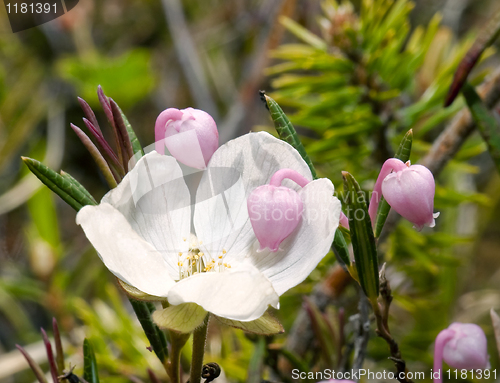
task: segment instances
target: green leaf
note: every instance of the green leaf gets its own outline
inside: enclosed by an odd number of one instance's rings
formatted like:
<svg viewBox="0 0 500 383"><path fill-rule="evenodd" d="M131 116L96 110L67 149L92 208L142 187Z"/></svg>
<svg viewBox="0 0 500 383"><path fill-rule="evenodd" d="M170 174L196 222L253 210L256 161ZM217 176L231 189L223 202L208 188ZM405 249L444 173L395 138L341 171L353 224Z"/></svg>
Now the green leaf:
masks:
<svg viewBox="0 0 500 383"><path fill-rule="evenodd" d="M493 308L490 311L490 315L494 332L497 349L500 355L500 318Z"/></svg>
<svg viewBox="0 0 500 383"><path fill-rule="evenodd" d="M132 147L132 148L134 155L138 153L140 153L140 157L144 156L144 152L140 143L130 123L125 115L119 106L117 105L124 125L126 128Z"/></svg>
<svg viewBox="0 0 500 383"><path fill-rule="evenodd" d="M394 157L406 163L410 158L411 151L413 139L413 131L411 128L404 136ZM391 207L382 195L377 212L375 222L375 236L377 239L380 235L388 215Z"/></svg>
<svg viewBox="0 0 500 383"><path fill-rule="evenodd" d="M281 139L288 143L296 149L308 165L315 180L316 177L316 172L310 159L306 152L304 147L298 136L294 127L279 105L271 98L267 95L263 94L267 106L269 110L276 129Z"/></svg>
<svg viewBox="0 0 500 383"><path fill-rule="evenodd" d="M216 317L220 322L229 326L241 329L247 332L262 335L269 335L283 333L284 330L280 322L273 316L267 312L263 316L253 321L245 322L233 320L228 319L220 317Z"/></svg>
<svg viewBox="0 0 500 383"><path fill-rule="evenodd" d="M36 176L48 187L62 198L67 203L77 211L86 205L95 205L96 203L86 195L89 193L84 193L81 189L77 187L65 177L57 173L40 162L36 160L26 157L21 157L32 173Z"/></svg>
<svg viewBox="0 0 500 383"><path fill-rule="evenodd" d="M317 36L293 20L287 17L282 16L279 21L292 33L300 39L315 48L325 51L327 50L327 43L322 39Z"/></svg>
<svg viewBox="0 0 500 383"><path fill-rule="evenodd" d="M97 364L94 351L92 345L88 339L85 338L83 348L84 355L84 359L83 378L89 383L99 383L98 372Z"/></svg>
<svg viewBox="0 0 500 383"><path fill-rule="evenodd" d="M349 221L350 230L356 268L360 284L367 297L371 300L376 299L379 293L379 276L377 252L371 223L368 212L365 196L358 183L350 173L346 172L342 172L344 183L344 191L348 205L347 214Z"/></svg>
<svg viewBox="0 0 500 383"><path fill-rule="evenodd" d="M248 372L246 382L249 383L260 383L262 379L264 364L266 353L266 341L264 337L259 337L255 345L253 354L250 360L248 368Z"/></svg>
<svg viewBox="0 0 500 383"><path fill-rule="evenodd" d="M132 299L129 299L134 311L153 350L162 363L165 362L168 355L168 349L165 335L156 325L153 321L151 315L155 309L154 305L149 303Z"/></svg>
<svg viewBox="0 0 500 383"><path fill-rule="evenodd" d="M332 330L332 326L323 315L315 304L311 300L306 297L304 300L304 307L311 320L312 329L319 344L319 347L323 356L325 365L335 365L336 346L335 343L335 335Z"/></svg>
<svg viewBox="0 0 500 383"><path fill-rule="evenodd" d="M183 304L174 306L170 306L161 310L155 311L152 316L153 320L160 328L167 329L182 333L189 333L194 331L198 326L202 325L207 313L202 307L194 303L185 303Z"/></svg>
<svg viewBox="0 0 500 383"><path fill-rule="evenodd" d="M280 348L277 350L291 365L291 366L301 371L307 371L309 370L309 366L306 362L301 360L297 355L290 351L284 348Z"/></svg>
<svg viewBox="0 0 500 383"><path fill-rule="evenodd" d="M62 170L61 169L60 173L63 177L73 184L74 187L87 196L90 200L94 202L94 204L97 204L97 202L91 194L73 177L68 173Z"/></svg>
<svg viewBox="0 0 500 383"><path fill-rule="evenodd" d="M341 229L337 229L335 233L334 241L332 246L335 254L347 267L351 264L349 254L348 248L344 236L340 230Z"/></svg>
<svg viewBox="0 0 500 383"><path fill-rule="evenodd" d="M481 135L483 139L487 144L489 152L499 172L500 172L500 127L497 122L490 113L473 87L467 82L463 87L462 91L470 111Z"/></svg>

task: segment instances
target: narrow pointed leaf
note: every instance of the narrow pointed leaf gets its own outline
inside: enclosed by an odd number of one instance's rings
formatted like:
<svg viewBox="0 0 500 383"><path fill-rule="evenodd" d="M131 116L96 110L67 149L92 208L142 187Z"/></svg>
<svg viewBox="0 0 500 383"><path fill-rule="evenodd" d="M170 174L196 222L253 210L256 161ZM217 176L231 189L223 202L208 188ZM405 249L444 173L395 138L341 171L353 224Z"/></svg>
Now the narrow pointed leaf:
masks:
<svg viewBox="0 0 500 383"><path fill-rule="evenodd" d="M54 340L56 351L56 360L57 364L58 376L59 376L63 374L64 366L64 355L60 333L57 321L54 317L53 319L53 326Z"/></svg>
<svg viewBox="0 0 500 383"><path fill-rule="evenodd" d="M95 205L95 202L87 197L87 195L77 188L66 178L57 173L36 160L26 157L21 157L23 161L34 175L43 183L63 199L67 203L77 211L86 205Z"/></svg>
<svg viewBox="0 0 500 383"><path fill-rule="evenodd" d="M95 204L97 204L97 202L91 194L80 183L73 177L68 173L62 170L61 170L59 174L73 184L74 187L81 192L87 197Z"/></svg>
<svg viewBox="0 0 500 383"><path fill-rule="evenodd" d="M99 101L110 124L114 126L114 121L110 103L108 98L105 95L101 86L102 85L98 85L98 89L97 92Z"/></svg>
<svg viewBox="0 0 500 383"><path fill-rule="evenodd" d="M41 327L42 336L46 351L47 357L52 378L54 383L58 383L58 375L56 362L54 356L52 349L52 346L44 329L42 328Z"/></svg>
<svg viewBox="0 0 500 383"><path fill-rule="evenodd" d="M463 87L462 91L473 118L483 139L487 144L489 152L499 172L500 172L500 126L490 113L473 87L468 82Z"/></svg>
<svg viewBox="0 0 500 383"><path fill-rule="evenodd" d="M309 369L309 365L301 360L299 357L292 352L288 350L283 347L281 347L277 349L280 354L291 364L291 366L299 370L300 371L308 371Z"/></svg>
<svg viewBox="0 0 500 383"><path fill-rule="evenodd" d="M327 43L316 35L300 25L300 24L289 18L282 15L279 20L288 30L300 39L313 47L323 51L326 51L328 47Z"/></svg>
<svg viewBox="0 0 500 383"><path fill-rule="evenodd" d="M168 348L167 338L164 331L162 330L153 322L154 328L156 332L157 339L158 339L160 343L166 359L167 358L168 358L169 353ZM156 309L155 303L151 302L145 302L151 316ZM162 303L163 307L166 307L167 302L163 301ZM152 322L152 317L151 320Z"/></svg>
<svg viewBox="0 0 500 383"><path fill-rule="evenodd" d="M89 383L99 383L98 368L93 347L89 340L85 338L83 347L84 357L84 367L83 378Z"/></svg>
<svg viewBox="0 0 500 383"><path fill-rule="evenodd" d="M97 94L98 92L98 98L110 124L112 126L116 145L117 155L119 161L123 166L123 157L122 148L120 142L119 133L115 123L111 106L109 99L105 95L101 86L99 84ZM124 168L126 169L126 165Z"/></svg>
<svg viewBox="0 0 500 383"><path fill-rule="evenodd" d="M116 128L118 133L119 143L121 147L122 151L123 159L123 164L125 171L128 171L130 167L129 164L130 159L132 158L134 154L131 141L126 127L124 121L122 117L122 113L120 109L114 100L110 98L110 103Z"/></svg>
<svg viewBox="0 0 500 383"><path fill-rule="evenodd" d="M332 246L334 253L340 260L345 266L349 266L351 264L350 260L348 247L343 234L342 233L340 229L337 229L335 233L334 240Z"/></svg>
<svg viewBox="0 0 500 383"><path fill-rule="evenodd" d="M215 316L220 322L229 326L237 328L247 332L262 335L269 335L283 333L284 330L280 322L268 312L265 312L263 316L254 321L244 322L233 320L228 319L220 317Z"/></svg>
<svg viewBox="0 0 500 383"><path fill-rule="evenodd" d="M92 109L88 104L86 101L79 97L78 96L78 100L83 111L88 120L93 124L96 130L101 137L103 137L103 135L98 123L97 119Z"/></svg>
<svg viewBox="0 0 500 383"><path fill-rule="evenodd" d="M23 354L39 383L48 383L46 379L45 375L42 369L41 368L26 351L22 346L16 345L19 351Z"/></svg>
<svg viewBox="0 0 500 383"><path fill-rule="evenodd" d="M347 215L349 220L350 231L357 273L361 287L370 300L376 299L379 293L379 275L377 254L374 236L365 198L365 195L352 175L347 172L342 172L344 183L344 188L348 203Z"/></svg>
<svg viewBox="0 0 500 383"><path fill-rule="evenodd" d="M313 178L316 178L316 171L309 157L306 152L304 147L298 136L294 127L279 105L271 98L263 93L262 92L263 100L265 101L276 129L281 139L288 143L296 149L310 168Z"/></svg>
<svg viewBox="0 0 500 383"><path fill-rule="evenodd" d="M500 10L487 25L485 29L478 37L474 43L460 63L454 75L453 81L446 97L444 106L447 107L451 105L466 82L469 74L477 63L485 50L493 44L500 35Z"/></svg>
<svg viewBox="0 0 500 383"><path fill-rule="evenodd" d="M118 183L125 174L123 167L123 165L119 162L118 158L104 137L100 136L95 127L90 121L83 117L83 121L89 131L94 138L94 142L103 156L112 170L116 180Z"/></svg>
<svg viewBox="0 0 500 383"><path fill-rule="evenodd" d="M154 323L151 317L151 314L154 310L154 305L150 304L153 307L149 307L147 302L131 299L129 300L146 336L148 339L153 350L162 363L166 360L168 353L166 339L164 334ZM163 334L163 337L159 334Z"/></svg>
<svg viewBox="0 0 500 383"><path fill-rule="evenodd" d="M319 343L323 358L326 365L335 365L334 355L336 354L335 349L335 338L330 326L329 326L319 309L306 297L304 300L304 306L306 311L309 316L314 334Z"/></svg>
<svg viewBox="0 0 500 383"><path fill-rule="evenodd" d="M170 330L185 334L193 332L198 327L202 325L208 313L200 306L194 303L184 303L176 306L170 306L161 310L156 310L152 315L153 320L156 325L161 328Z"/></svg>
<svg viewBox="0 0 500 383"><path fill-rule="evenodd" d="M95 163L97 164L110 188L115 188L117 185L116 181L106 161L102 155L97 148L86 134L79 128L75 124L70 124L71 127L80 139L83 144L89 152L93 158Z"/></svg>
<svg viewBox="0 0 500 383"><path fill-rule="evenodd" d="M494 332L497 350L498 350L498 355L500 355L500 318L493 308L490 311L490 315Z"/></svg>
<svg viewBox="0 0 500 383"><path fill-rule="evenodd" d="M377 239L380 235L388 215L391 207L387 202L382 195L377 212L375 223L375 232L374 234ZM394 157L406 163L410 158L411 151L413 138L413 132L411 128L404 136Z"/></svg>
<svg viewBox="0 0 500 383"><path fill-rule="evenodd" d="M264 361L266 354L266 343L265 338L261 336L258 339L255 345L253 353L249 363L247 376L246 383L261 383L262 377L264 366Z"/></svg>
<svg viewBox="0 0 500 383"><path fill-rule="evenodd" d="M120 124L121 124L125 127L130 143L131 143L132 151L134 155L138 153L143 157L144 153L142 147L131 125L126 116L121 109L116 103L116 102L111 99L110 100L113 109L113 102L119 112L119 116L114 113L115 121Z"/></svg>

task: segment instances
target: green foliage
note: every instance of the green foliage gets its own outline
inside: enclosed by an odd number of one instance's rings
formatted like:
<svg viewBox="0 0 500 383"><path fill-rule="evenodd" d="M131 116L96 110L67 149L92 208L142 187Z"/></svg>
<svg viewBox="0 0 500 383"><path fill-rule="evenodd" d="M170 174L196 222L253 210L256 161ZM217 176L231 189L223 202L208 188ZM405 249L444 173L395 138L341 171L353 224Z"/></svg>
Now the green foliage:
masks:
<svg viewBox="0 0 500 383"><path fill-rule="evenodd" d="M348 217L354 256L357 279L365 294L370 300L375 301L379 294L379 281L378 258L373 232L365 196L359 185L353 176L347 172L342 173L344 181L344 193L347 197L346 200Z"/></svg>
<svg viewBox="0 0 500 383"><path fill-rule="evenodd" d="M165 361L168 355L167 341L165 335L153 322L151 316L155 308L153 304L148 302L143 302L132 299L129 300L144 332L150 343L153 350L161 362Z"/></svg>
<svg viewBox="0 0 500 383"><path fill-rule="evenodd" d="M463 88L462 92L473 117L476 122L479 132L487 144L489 152L495 163L498 171L500 172L500 126L490 113L475 90L470 84L466 83Z"/></svg>
<svg viewBox="0 0 500 383"><path fill-rule="evenodd" d="M274 120L293 128L292 141L286 141L308 154L320 177L329 177L341 190L341 171L352 173L363 190L370 190L384 159L394 156L402 137L410 127L414 132L411 161L416 164L429 149L441 130L465 104L459 97L450 108L442 109L442 103L459 61L469 49L473 39L459 39L441 25L438 14L425 26L410 25L409 16L414 4L406 0L362 0L359 10L349 2L326 1L322 5L324 16L319 21L321 36L303 26L307 21L280 17L281 24L293 35L285 38L292 43L281 45L272 53L276 61L267 71L275 90L271 95L281 105L274 109ZM152 127L159 108L198 106L167 35L160 2L127 2L126 6L95 3L95 10L86 14L85 8L71 26L62 23L58 32L69 44L64 46L52 45L51 30L37 28L19 35L0 35L0 171L2 171L1 193L27 173L19 163L19 154L29 153L30 157L42 158L41 152L34 155L31 148L43 148L46 118L55 113L60 103L53 83L74 84L75 92L96 106L95 86L100 83L127 112L140 137L152 140ZM32 197L27 209L21 208L1 218L0 312L9 336L2 348L13 348L13 341L29 343L40 339L34 324L56 315L64 326L63 332L77 342L64 347L68 356L81 355L82 333L92 342L101 379L109 383L128 383L133 375L147 382L146 370L151 367L162 381L168 380L159 359L145 347L151 344L155 352L165 350L164 333L150 330L160 344L154 345L151 336L146 337L124 297L114 285L116 282L74 224L74 213L44 188ZM486 173L482 155L489 148L479 135L471 137L437 180L435 209L442 213L434 230L419 233L402 220L387 239L380 238L378 252L381 260L388 262L388 278L393 285L390 330L398 341L411 371L421 371L432 364L431 345L437 332L468 311L462 293L495 283L489 261L470 256L498 249L490 237L495 235L499 182ZM333 321L323 313L314 313L318 324L313 330L316 339L305 356L296 355L284 345L303 302L302 297L326 283L325 276L335 257L330 253L305 282L280 297L281 308L276 314L287 331L265 341L211 320L206 360L219 362L230 381L270 379L269 371L276 368L276 356L305 372L325 363L330 368L332 349L348 352L352 344L351 324L343 325L357 312L357 292L349 287L337 301L340 306L338 316L344 319ZM265 39L264 23L240 23L241 9L224 4L224 14L232 17L207 17L211 9L219 9L221 1L209 5L189 0L183 3L205 69L210 69L207 81L217 92L215 102L221 111L231 110L235 99L244 99L253 89L247 80L248 60L265 53L256 41ZM107 192L96 174L89 174L88 166L82 166L80 146L77 148L70 137L66 141L64 165L75 177L39 167L38 172L79 203L96 203L93 197ZM387 363L387 347L380 340L370 339L368 357L371 366L393 368ZM349 266L349 231L337 231L334 245L339 256ZM64 122L75 121L76 101L64 93ZM140 145L126 118L119 110L134 153L140 152ZM485 76L489 69L473 72L469 80L475 87ZM472 215L463 218L465 208L479 208L479 219ZM14 376L13 381L33 380L33 374ZM490 323L474 308L474 312L487 330ZM190 358L190 342L184 347L183 359ZM43 163L59 170L59 165L44 158ZM470 216L474 231L463 230ZM80 360L74 372L81 377L83 364ZM151 315L153 304L139 303ZM260 12L268 10L266 2L258 2ZM234 21L243 32L235 33L230 24ZM247 117L240 127L242 131L250 128ZM96 121L106 117L96 108ZM279 35L279 26L273 26L273 37ZM466 188L470 182L481 189ZM78 178L93 194L82 188ZM333 334L340 334L333 345ZM237 90L233 83L245 85Z"/></svg>
<svg viewBox="0 0 500 383"><path fill-rule="evenodd" d="M304 148L302 143L299 138L295 129L278 104L271 98L263 94L267 106L269 110L276 129L280 137L283 141L287 142L297 150L309 167L313 178L316 178L316 172L312 163Z"/></svg>
<svg viewBox="0 0 500 383"><path fill-rule="evenodd" d="M96 205L95 201L83 187L83 186L71 177L63 176L57 173L40 162L31 158L23 157L23 160L31 171L48 187L55 193L61 197L66 203L78 211L85 205Z"/></svg>
<svg viewBox="0 0 500 383"><path fill-rule="evenodd" d="M83 344L84 362L84 371L83 375L84 379L90 383L99 383L98 368L96 360L94 351L92 345L88 339L85 339Z"/></svg>
<svg viewBox="0 0 500 383"><path fill-rule="evenodd" d="M414 3L407 0L362 0L359 14L350 2L327 0L322 3L324 15L319 21L322 35L317 35L292 20L283 20L283 25L297 38L273 51L275 62L267 71L275 91L270 94L280 105L301 135L301 139L320 177L327 177L339 186L341 171L347 171L354 176L364 190L371 190L384 160L394 156L406 131L413 129L411 163L417 163L430 148L434 139L464 105L461 98L445 110L442 105L457 66L471 46L473 39L468 38L458 41L447 28L440 26L440 15L435 15L426 26L410 26L409 15ZM467 202L479 206L491 206L490 197L471 190L464 190L460 180L467 179L480 170L469 161L486 150L486 145L474 136L463 147L437 180L435 211L442 212L435 229L419 233L412 229L410 223L402 221L388 238L383 238L378 250L381 261L387 261L400 286L395 292L394 311L400 310L391 328L410 364L431 361L431 355L422 356L422 349L429 347L438 331L449 325L452 309L455 305L464 267L472 262L464 249L474 246L474 237L457 232L457 216ZM380 364L388 354L383 342L371 341L369 352ZM470 81L476 86L484 77L484 72L473 72ZM382 224L376 224L376 237L380 236Z"/></svg>
<svg viewBox="0 0 500 383"><path fill-rule="evenodd" d="M58 73L75 86L78 94L89 102L91 106L97 105L97 100L95 96L95 90L98 84L105 89L112 90L113 97L121 107L127 108L133 105L145 97L154 86L155 80L150 67L151 55L147 50L138 48L126 52L116 57L111 57L98 53L94 53L81 57L68 57L60 59L58 66Z"/></svg>

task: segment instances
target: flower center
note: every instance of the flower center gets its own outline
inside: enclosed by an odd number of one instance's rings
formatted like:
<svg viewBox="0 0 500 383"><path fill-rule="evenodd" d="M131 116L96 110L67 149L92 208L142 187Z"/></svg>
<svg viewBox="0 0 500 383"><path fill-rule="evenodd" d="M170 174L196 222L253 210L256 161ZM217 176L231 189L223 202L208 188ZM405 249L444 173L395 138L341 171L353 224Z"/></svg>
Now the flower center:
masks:
<svg viewBox="0 0 500 383"><path fill-rule="evenodd" d="M179 279L180 280L199 273L208 272L222 272L231 268L230 264L224 262L224 258L227 253L225 249L222 249L221 253L215 256L215 257L210 254L206 254L199 249L199 247L203 242L198 240L195 235L192 234L190 240L188 253L179 252L178 255ZM187 241L187 238L183 238L184 241Z"/></svg>

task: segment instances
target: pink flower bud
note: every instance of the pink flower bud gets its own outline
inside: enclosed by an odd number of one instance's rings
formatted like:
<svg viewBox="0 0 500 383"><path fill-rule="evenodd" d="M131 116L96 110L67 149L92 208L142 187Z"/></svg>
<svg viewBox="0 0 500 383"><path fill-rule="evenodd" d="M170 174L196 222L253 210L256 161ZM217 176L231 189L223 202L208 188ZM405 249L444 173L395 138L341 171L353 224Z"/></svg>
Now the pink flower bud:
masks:
<svg viewBox="0 0 500 383"><path fill-rule="evenodd" d="M301 198L296 191L280 185L284 178L289 178L301 186L305 186L308 182L305 178L298 173L290 169L284 169L275 173L271 179L270 184L261 186L252 191L247 201L247 206L252 227L257 238L260 244L260 251L268 248L273 252L278 252L280 243L291 234L300 222L303 210L303 203Z"/></svg>
<svg viewBox="0 0 500 383"><path fill-rule="evenodd" d="M489 357L487 353L487 342L486 337L482 329L477 324L466 324L454 322L448 328L440 332L437 337L435 342L434 363L434 373L442 369L442 362L443 360L450 366L457 369L484 369L488 367L489 363ZM438 378L434 379L435 383L441 383L442 370Z"/></svg>
<svg viewBox="0 0 500 383"><path fill-rule="evenodd" d="M391 207L395 209L399 214L414 224L417 230L421 230L424 225L431 227L435 227L435 220L439 215L439 213L433 213L433 206L435 190L435 184L433 176L429 169L421 165L410 165L395 158L391 158L384 163L376 183L369 209L369 213L373 223L374 223L381 193Z"/></svg>
<svg viewBox="0 0 500 383"><path fill-rule="evenodd" d="M155 141L156 151L161 154L164 154L164 146L166 146L172 156L182 163L193 168L204 169L207 165L211 157L218 147L218 133L216 124L212 117L207 113L197 109L189 108L181 110L170 108L162 112L158 117L155 124Z"/></svg>

